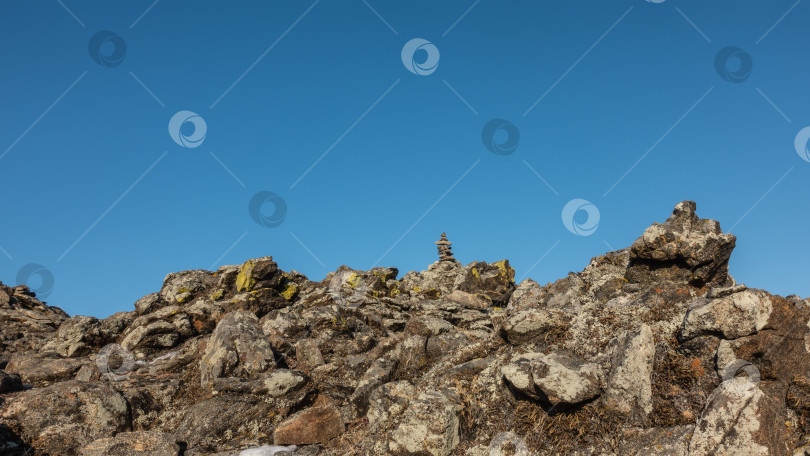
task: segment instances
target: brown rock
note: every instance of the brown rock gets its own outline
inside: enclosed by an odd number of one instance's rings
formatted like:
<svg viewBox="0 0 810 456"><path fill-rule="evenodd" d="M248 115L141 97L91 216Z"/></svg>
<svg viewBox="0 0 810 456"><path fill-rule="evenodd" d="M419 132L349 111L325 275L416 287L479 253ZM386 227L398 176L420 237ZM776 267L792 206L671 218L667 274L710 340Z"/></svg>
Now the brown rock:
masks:
<svg viewBox="0 0 810 456"><path fill-rule="evenodd" d="M337 408L332 405L323 405L310 408L286 420L277 427L274 433L274 444L279 445L287 445L291 444L300 445L323 443L343 433L345 429L343 421Z"/></svg>

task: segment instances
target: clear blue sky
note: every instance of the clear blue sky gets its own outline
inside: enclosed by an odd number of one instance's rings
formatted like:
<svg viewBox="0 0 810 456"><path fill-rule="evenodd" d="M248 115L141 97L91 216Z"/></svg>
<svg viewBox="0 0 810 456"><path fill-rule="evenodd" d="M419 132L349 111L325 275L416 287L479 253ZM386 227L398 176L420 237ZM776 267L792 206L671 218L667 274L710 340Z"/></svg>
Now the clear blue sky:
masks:
<svg viewBox="0 0 810 456"><path fill-rule="evenodd" d="M1 172L0 281L14 285L20 273L46 268L31 274L31 285L69 313L102 316L131 308L136 298L158 289L168 272L243 262L247 258L272 255L285 270L295 269L318 281L342 264L361 269L381 265L421 271L437 258L434 242L446 230L460 262L510 260L518 274L545 283L582 269L592 256L627 246L652 222L664 220L679 200L696 199L700 216L715 219L739 238L730 269L738 281L781 294L810 295L808 183L810 164L798 154L793 140L810 123L807 45L810 41L810 3L792 0L752 1L482 1L415 2L349 1L195 2L161 1L101 2L36 0L0 4L0 168ZM198 130L180 113L180 131L170 136L170 119L181 110L195 113ZM592 203L573 204L573 223L563 223L562 210L575 198ZM717 72L716 55L731 45L741 50L727 53ZM52 290L42 290L43 277L53 276ZM286 212L281 214L271 200L283 200Z"/></svg>

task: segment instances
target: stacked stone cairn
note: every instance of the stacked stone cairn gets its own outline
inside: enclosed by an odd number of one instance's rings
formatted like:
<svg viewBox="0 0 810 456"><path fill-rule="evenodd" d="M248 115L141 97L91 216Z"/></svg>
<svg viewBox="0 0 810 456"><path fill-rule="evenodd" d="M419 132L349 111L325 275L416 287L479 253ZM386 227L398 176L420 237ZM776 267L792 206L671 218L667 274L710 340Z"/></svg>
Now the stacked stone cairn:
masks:
<svg viewBox="0 0 810 456"><path fill-rule="evenodd" d="M443 232L439 241L435 242L437 245L439 257L439 262L456 262L450 247L453 244L447 240L446 233Z"/></svg>

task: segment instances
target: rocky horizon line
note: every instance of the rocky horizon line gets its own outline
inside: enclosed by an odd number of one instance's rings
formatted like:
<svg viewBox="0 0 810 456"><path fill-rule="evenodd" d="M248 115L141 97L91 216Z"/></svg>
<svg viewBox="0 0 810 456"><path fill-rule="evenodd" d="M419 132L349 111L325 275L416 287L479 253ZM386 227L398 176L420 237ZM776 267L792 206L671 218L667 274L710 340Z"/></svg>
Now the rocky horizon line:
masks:
<svg viewBox="0 0 810 456"><path fill-rule="evenodd" d="M168 273L160 290L136 300L133 309L102 318L74 316L38 300L28 287L0 285L0 455L78 455L239 456L371 454L483 456L545 454L614 455L810 454L810 300L794 295L783 297L736 283L727 268L737 237L721 230L718 221L697 217L695 201L682 201L664 223L653 223L629 247L593 257L584 269L542 286L530 278L517 283L509 261L458 263L444 232L436 243L439 259L423 271L409 271L400 278L398 268L378 267L365 271L343 265L317 283L294 270L284 271L268 256L208 271L199 269Z"/></svg>

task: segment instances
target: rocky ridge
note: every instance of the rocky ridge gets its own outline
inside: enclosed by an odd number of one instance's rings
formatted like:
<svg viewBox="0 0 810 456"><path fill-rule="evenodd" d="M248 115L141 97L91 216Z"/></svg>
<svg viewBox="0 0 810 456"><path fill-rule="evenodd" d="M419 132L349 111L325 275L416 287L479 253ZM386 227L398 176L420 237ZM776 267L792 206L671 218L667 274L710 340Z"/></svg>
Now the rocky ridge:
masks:
<svg viewBox="0 0 810 456"><path fill-rule="evenodd" d="M69 315L43 303L25 286L0 286L0 454L21 455L383 455L476 456L554 454L595 455L810 455L810 301L795 296L781 297L736 283L727 270L736 239L713 221L697 217L695 202L683 201L663 224L652 224L630 247L593 258L584 270L543 286L529 279L517 284L508 260L462 265L454 260L445 236L438 244L443 257L425 271L400 274L394 267L360 271L344 266L316 283L296 271L282 271L270 256L213 271L193 270L168 274L161 289L138 300L132 310L101 319Z"/></svg>

